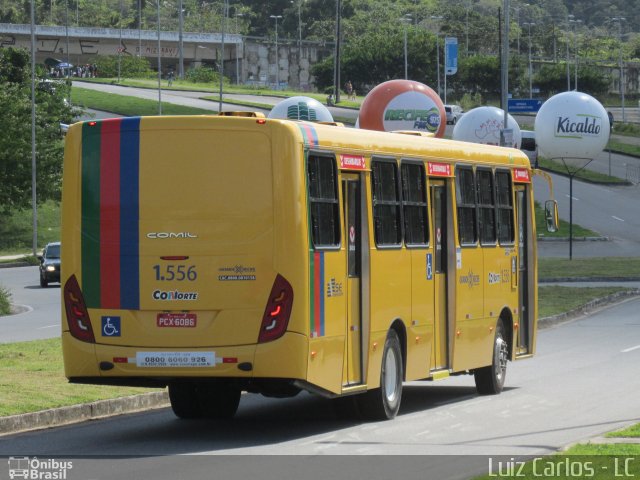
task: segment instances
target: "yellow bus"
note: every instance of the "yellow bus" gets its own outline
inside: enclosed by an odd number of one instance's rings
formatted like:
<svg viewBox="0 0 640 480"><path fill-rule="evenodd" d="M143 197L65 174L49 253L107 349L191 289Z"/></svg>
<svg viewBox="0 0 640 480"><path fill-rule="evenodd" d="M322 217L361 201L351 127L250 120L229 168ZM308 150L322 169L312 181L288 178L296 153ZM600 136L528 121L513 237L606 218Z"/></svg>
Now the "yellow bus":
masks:
<svg viewBox="0 0 640 480"><path fill-rule="evenodd" d="M365 418L392 419L399 411L403 381L436 380L458 374L473 374L480 394L494 394L502 391L508 361L533 356L536 347L537 277L532 171L526 156L517 150L401 134L352 129L341 126L240 116L136 117L78 123L69 128L65 148L62 210L62 342L66 375L71 383L168 387L171 405L178 418L229 417L235 415L243 391L285 398L304 390L329 398L345 397Z"/></svg>

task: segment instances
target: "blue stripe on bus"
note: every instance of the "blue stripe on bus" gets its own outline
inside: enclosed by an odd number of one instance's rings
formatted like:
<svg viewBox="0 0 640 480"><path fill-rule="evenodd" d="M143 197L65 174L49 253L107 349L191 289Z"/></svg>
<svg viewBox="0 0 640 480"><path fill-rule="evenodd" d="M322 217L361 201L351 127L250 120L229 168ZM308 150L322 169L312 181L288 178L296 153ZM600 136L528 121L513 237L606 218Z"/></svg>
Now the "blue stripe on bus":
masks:
<svg viewBox="0 0 640 480"><path fill-rule="evenodd" d="M120 201L121 223L120 229L121 257L121 309L139 309L140 300L139 287L139 173L140 147L140 117L123 118L121 129Z"/></svg>

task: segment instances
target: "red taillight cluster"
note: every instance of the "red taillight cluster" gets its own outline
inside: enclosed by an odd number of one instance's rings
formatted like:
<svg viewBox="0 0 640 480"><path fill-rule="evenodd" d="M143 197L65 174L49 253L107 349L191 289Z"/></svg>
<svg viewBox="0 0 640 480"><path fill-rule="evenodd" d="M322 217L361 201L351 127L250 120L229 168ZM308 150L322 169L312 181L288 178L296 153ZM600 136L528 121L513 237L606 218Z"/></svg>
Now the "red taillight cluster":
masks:
<svg viewBox="0 0 640 480"><path fill-rule="evenodd" d="M290 284L285 278L278 274L274 282L265 310L259 332L258 343L262 343L275 340L281 337L285 332L287 328L292 308L293 300L293 290Z"/></svg>
<svg viewBox="0 0 640 480"><path fill-rule="evenodd" d="M95 343L95 339L88 313L84 300L75 275L72 275L65 284L63 295L67 320L71 335L79 340L86 342Z"/></svg>

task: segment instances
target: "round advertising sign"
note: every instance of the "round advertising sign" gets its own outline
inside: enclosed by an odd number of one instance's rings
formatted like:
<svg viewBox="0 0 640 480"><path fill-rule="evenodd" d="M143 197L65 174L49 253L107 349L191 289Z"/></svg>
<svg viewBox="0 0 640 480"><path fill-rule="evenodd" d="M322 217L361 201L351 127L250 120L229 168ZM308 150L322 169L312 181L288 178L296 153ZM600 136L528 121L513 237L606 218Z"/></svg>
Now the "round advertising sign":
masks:
<svg viewBox="0 0 640 480"><path fill-rule="evenodd" d="M500 146L500 133L504 127L504 111L496 107L485 106L473 109L465 113L458 121L455 125L452 135L452 139L461 141ZM510 115L508 115L507 122L507 128L505 132L505 138L509 147L519 148L521 143L521 131L515 119Z"/></svg>
<svg viewBox="0 0 640 480"><path fill-rule="evenodd" d="M588 94L573 91L558 94L552 97L543 104L537 115L534 126L536 139L541 155L550 158L573 158L592 159L603 151L608 141L610 132L610 125L608 115L602 104Z"/></svg>
<svg viewBox="0 0 640 480"><path fill-rule="evenodd" d="M444 135L446 120L444 105L435 91L429 87L419 82L407 80L391 80L376 86L365 98L361 106L357 124L358 128L383 131L410 130L429 132L440 138Z"/></svg>
<svg viewBox="0 0 640 480"><path fill-rule="evenodd" d="M303 96L294 96L286 99L275 105L268 115L268 118L297 120L333 122L333 117L327 108L318 101L312 98Z"/></svg>

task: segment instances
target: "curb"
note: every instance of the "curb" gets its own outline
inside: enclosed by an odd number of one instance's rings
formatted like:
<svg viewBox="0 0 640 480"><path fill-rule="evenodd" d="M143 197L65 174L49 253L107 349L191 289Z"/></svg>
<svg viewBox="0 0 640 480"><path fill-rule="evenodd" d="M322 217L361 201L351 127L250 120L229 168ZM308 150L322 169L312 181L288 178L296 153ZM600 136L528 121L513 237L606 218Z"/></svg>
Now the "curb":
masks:
<svg viewBox="0 0 640 480"><path fill-rule="evenodd" d="M94 420L107 417L166 407L169 405L168 395L167 391L161 391L113 399L104 400L83 404L57 408L41 411L4 417L0 417L0 436L15 433L33 430L56 427L89 420Z"/></svg>
<svg viewBox="0 0 640 480"><path fill-rule="evenodd" d="M538 236L537 239L538 242L568 242L570 237L552 237ZM601 236L597 237L573 237L573 241L610 241L610 238L605 236Z"/></svg>
<svg viewBox="0 0 640 480"><path fill-rule="evenodd" d="M628 282L640 282L640 276L635 277L583 277L585 278L567 277L541 278L538 279L538 285L541 286L546 283L552 284L557 283L580 283L601 282L605 283Z"/></svg>

